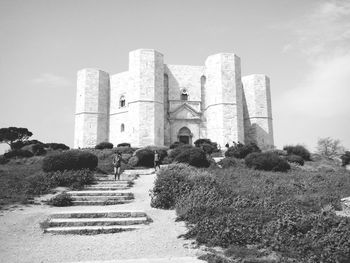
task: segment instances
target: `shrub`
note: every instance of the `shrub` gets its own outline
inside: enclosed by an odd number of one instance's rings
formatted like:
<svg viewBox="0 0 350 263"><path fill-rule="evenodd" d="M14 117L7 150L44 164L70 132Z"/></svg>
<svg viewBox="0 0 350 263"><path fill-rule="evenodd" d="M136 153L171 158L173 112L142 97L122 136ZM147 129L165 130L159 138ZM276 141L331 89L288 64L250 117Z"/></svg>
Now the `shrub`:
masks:
<svg viewBox="0 0 350 263"><path fill-rule="evenodd" d="M44 148L44 144L39 144L39 143L37 144L33 144L27 145L21 148L21 150L25 150L29 151L33 153L33 155L38 156L46 154L46 150Z"/></svg>
<svg viewBox="0 0 350 263"><path fill-rule="evenodd" d="M305 165L304 164L304 160L301 156L292 154L293 155L289 155L284 158L289 162L294 163L295 163L301 166Z"/></svg>
<svg viewBox="0 0 350 263"><path fill-rule="evenodd" d="M124 146L120 146L112 149L114 150L112 151L116 152L120 152L122 154L132 154L137 150L139 149L137 148L130 147Z"/></svg>
<svg viewBox="0 0 350 263"><path fill-rule="evenodd" d="M210 139L202 138L204 139L197 139L194 143L196 147L199 147L203 144L210 144L212 143Z"/></svg>
<svg viewBox="0 0 350 263"><path fill-rule="evenodd" d="M95 146L95 149L101 149L99 150L106 149L111 149L113 148L113 144L109 142L102 142L98 144Z"/></svg>
<svg viewBox="0 0 350 263"><path fill-rule="evenodd" d="M47 174L47 176L53 180L57 186L60 186L71 187L74 189L81 189L84 185L91 184L94 180L93 172L91 170L87 169L82 169L80 170L68 170L52 172Z"/></svg>
<svg viewBox="0 0 350 263"><path fill-rule="evenodd" d="M4 155L0 155L0 165L3 164L5 164L9 162L9 159L5 158Z"/></svg>
<svg viewBox="0 0 350 263"><path fill-rule="evenodd" d="M178 162L183 163L187 163L190 165L197 167L209 167L210 164L206 157L206 155L204 151L202 149L198 148L190 148L180 153L180 154L176 156L175 161Z"/></svg>
<svg viewBox="0 0 350 263"><path fill-rule="evenodd" d="M60 194L55 196L56 197L51 198L48 202L49 205L61 207L70 206L74 203L73 202L72 197L68 194L64 192Z"/></svg>
<svg viewBox="0 0 350 263"><path fill-rule="evenodd" d="M39 172L28 176L25 180L25 190L24 190L27 195L39 195L48 193L51 189L57 186L57 184L55 180L51 180L53 179L45 173L41 172Z"/></svg>
<svg viewBox="0 0 350 263"><path fill-rule="evenodd" d="M285 146L284 145L283 150L287 151L288 155L294 154L295 155L301 156L305 161L309 161L311 160L310 155L310 153L304 146L300 145L294 145L296 146L288 145L290 146Z"/></svg>
<svg viewBox="0 0 350 263"><path fill-rule="evenodd" d="M44 148L48 148L54 150L68 150L71 148L66 145L62 143L47 143L43 145L46 147Z"/></svg>
<svg viewBox="0 0 350 263"><path fill-rule="evenodd" d="M171 149L175 149L176 148L179 146L185 145L184 144L184 143L177 141L173 143L172 143L169 148Z"/></svg>
<svg viewBox="0 0 350 263"><path fill-rule="evenodd" d="M235 158L233 157L226 157L224 158L217 163L221 166L221 167L225 169L226 168L228 168L233 167L237 165L237 162Z"/></svg>
<svg viewBox="0 0 350 263"><path fill-rule="evenodd" d="M243 159L244 158L249 154L255 152L261 152L260 148L254 143L250 143L245 145L243 144L239 143L234 146L229 147L225 153L225 156L228 157L234 157L239 159Z"/></svg>
<svg viewBox="0 0 350 263"><path fill-rule="evenodd" d="M63 152L57 153L47 156L43 159L43 163L42 167L45 172L56 171L73 170L77 170L87 168L92 170L96 168L98 163L98 159L96 155L88 152L76 150L71 150Z"/></svg>
<svg viewBox="0 0 350 263"><path fill-rule="evenodd" d="M350 164L350 151L347 151L340 157L342 161L342 166L346 166L346 165Z"/></svg>
<svg viewBox="0 0 350 263"><path fill-rule="evenodd" d="M31 152L27 150L23 150L19 149L20 150L12 150L4 154L4 157L8 159L20 157L18 158L28 158L33 156L34 154Z"/></svg>
<svg viewBox="0 0 350 263"><path fill-rule="evenodd" d="M184 145L179 145L179 146L170 151L169 156L170 159L173 160L181 153L186 150L189 149L195 148L193 146L186 144L182 144Z"/></svg>
<svg viewBox="0 0 350 263"><path fill-rule="evenodd" d="M131 144L129 143L121 143L116 146L118 147L131 147Z"/></svg>
<svg viewBox="0 0 350 263"><path fill-rule="evenodd" d="M132 167L136 167L139 161L138 157L136 156L132 156L128 161L128 165Z"/></svg>
<svg viewBox="0 0 350 263"><path fill-rule="evenodd" d="M265 152L267 153L252 153L248 155L245 159L245 162L248 167L251 168L259 170L272 171L278 171L285 172L290 169L290 166L287 161L283 159L277 155L273 153Z"/></svg>
<svg viewBox="0 0 350 263"><path fill-rule="evenodd" d="M12 145L13 149L20 149L25 146L33 144L39 144L43 145L45 144L40 141L36 140L27 140L23 141L18 141L13 143Z"/></svg>
<svg viewBox="0 0 350 263"><path fill-rule="evenodd" d="M183 164L173 164L164 169L162 168L158 173L155 181L153 190L151 192L151 206L157 208L170 209L174 208L176 199L180 196L182 192L191 190L191 185L187 179L193 169L187 165Z"/></svg>
<svg viewBox="0 0 350 263"><path fill-rule="evenodd" d="M142 148L135 151L134 155L138 158L138 161L137 166L153 167L154 165L154 151L157 151L159 155L160 163L167 155L167 148L163 147L152 146L148 146L143 148Z"/></svg>
<svg viewBox="0 0 350 263"><path fill-rule="evenodd" d="M204 143L199 147L207 154L212 154L215 150L216 152L216 148L211 144Z"/></svg>

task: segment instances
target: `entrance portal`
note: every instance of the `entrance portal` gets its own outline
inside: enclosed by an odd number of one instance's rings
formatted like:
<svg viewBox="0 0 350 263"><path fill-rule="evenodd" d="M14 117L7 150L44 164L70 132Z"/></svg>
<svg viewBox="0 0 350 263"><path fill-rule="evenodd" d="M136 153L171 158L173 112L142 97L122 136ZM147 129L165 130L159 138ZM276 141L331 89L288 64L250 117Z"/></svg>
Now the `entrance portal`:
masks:
<svg viewBox="0 0 350 263"><path fill-rule="evenodd" d="M183 143L186 144L192 144L192 136L191 131L186 127L184 127L180 129L178 133L178 141Z"/></svg>
<svg viewBox="0 0 350 263"><path fill-rule="evenodd" d="M190 138L189 136L179 136L179 141L185 144L189 144Z"/></svg>

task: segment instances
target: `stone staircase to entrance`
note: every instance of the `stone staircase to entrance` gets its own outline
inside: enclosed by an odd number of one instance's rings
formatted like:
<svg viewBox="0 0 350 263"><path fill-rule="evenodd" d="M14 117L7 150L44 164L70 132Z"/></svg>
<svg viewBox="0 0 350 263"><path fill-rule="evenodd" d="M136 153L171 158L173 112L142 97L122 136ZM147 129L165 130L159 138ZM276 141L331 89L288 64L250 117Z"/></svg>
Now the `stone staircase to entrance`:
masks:
<svg viewBox="0 0 350 263"><path fill-rule="evenodd" d="M44 233L67 234L90 234L113 233L130 230L139 229L148 224L151 221L143 211L136 211L120 210L113 205L117 205L129 203L134 200L134 195L130 190L133 184L133 180L119 180L115 181L113 175L95 175L95 183L91 185L87 186L83 189L78 191L70 191L66 193L72 197L74 206L81 206L85 208L74 211L64 211L51 214L48 219L43 225ZM105 207L109 209L101 209L101 206Z"/></svg>

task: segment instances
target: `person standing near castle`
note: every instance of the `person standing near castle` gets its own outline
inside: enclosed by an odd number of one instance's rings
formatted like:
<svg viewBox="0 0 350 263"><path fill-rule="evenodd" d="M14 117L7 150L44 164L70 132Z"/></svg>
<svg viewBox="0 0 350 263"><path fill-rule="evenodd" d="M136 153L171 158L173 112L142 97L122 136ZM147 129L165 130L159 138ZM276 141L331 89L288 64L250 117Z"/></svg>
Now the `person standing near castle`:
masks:
<svg viewBox="0 0 350 263"><path fill-rule="evenodd" d="M160 160L159 155L157 151L154 151L154 168L156 172L158 166L159 170L160 168Z"/></svg>
<svg viewBox="0 0 350 263"><path fill-rule="evenodd" d="M118 180L120 180L120 172L122 157L120 152L116 152L116 153L113 158L113 163L114 169L115 181L118 176Z"/></svg>

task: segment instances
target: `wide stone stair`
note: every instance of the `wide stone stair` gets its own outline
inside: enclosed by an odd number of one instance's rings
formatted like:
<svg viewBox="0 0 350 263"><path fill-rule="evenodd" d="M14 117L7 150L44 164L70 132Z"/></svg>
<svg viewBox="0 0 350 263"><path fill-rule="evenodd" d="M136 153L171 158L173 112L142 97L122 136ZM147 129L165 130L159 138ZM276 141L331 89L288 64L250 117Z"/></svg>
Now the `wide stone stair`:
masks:
<svg viewBox="0 0 350 263"><path fill-rule="evenodd" d="M100 211L96 212L92 211L73 211L71 212L60 212L51 214L47 223L47 227L44 231L45 233L66 234L90 234L113 233L130 230L140 229L150 222L150 220L144 212L140 211Z"/></svg>
<svg viewBox="0 0 350 263"><path fill-rule="evenodd" d="M129 203L134 201L134 196L130 189L134 184L133 180L119 180L115 181L113 175L95 175L95 180L94 184L87 186L83 189L78 191L70 191L66 192L71 196L74 206L92 206L87 210L86 208L75 211L64 211L51 214L47 220L41 224L45 233L66 234L90 234L113 233L130 230L139 229L143 227L151 221L143 211L130 211L120 210L114 207L107 208L108 206ZM101 209L101 206L106 206L106 209ZM124 176L129 178L131 176Z"/></svg>

